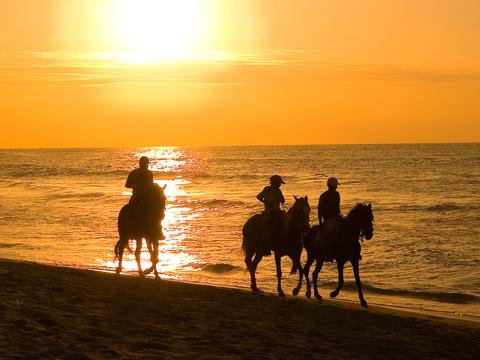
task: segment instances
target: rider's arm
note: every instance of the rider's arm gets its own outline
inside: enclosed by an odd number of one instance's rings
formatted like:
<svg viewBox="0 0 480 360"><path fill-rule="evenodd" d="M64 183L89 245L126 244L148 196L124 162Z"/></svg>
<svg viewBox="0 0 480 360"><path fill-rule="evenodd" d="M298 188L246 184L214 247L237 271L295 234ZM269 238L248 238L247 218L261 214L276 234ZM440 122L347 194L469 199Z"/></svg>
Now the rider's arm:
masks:
<svg viewBox="0 0 480 360"><path fill-rule="evenodd" d="M337 214L340 214L340 195L337 191L336 194L337 195L335 200L336 200L335 204L336 208L336 210L335 208Z"/></svg>
<svg viewBox="0 0 480 360"><path fill-rule="evenodd" d="M322 222L322 209L321 198L320 196L318 203L318 218L319 224L322 224L323 220Z"/></svg>
<svg viewBox="0 0 480 360"><path fill-rule="evenodd" d="M285 199L282 192L280 190L280 202L281 204L285 204Z"/></svg>
<svg viewBox="0 0 480 360"><path fill-rule="evenodd" d="M265 193L265 187L257 196L257 198L260 202L264 203L265 201L264 195Z"/></svg>
<svg viewBox="0 0 480 360"><path fill-rule="evenodd" d="M130 172L127 178L125 185L126 188L132 188L132 190L135 184L134 183L134 177L133 172Z"/></svg>

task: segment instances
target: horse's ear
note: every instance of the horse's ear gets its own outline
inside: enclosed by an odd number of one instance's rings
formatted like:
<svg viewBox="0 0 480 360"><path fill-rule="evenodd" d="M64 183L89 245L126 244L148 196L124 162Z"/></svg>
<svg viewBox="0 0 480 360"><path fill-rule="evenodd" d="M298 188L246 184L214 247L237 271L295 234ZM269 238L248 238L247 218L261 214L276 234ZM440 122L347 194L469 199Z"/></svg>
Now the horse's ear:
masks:
<svg viewBox="0 0 480 360"><path fill-rule="evenodd" d="M293 195L294 199L297 200L298 200L297 196Z"/></svg>
<svg viewBox="0 0 480 360"><path fill-rule="evenodd" d="M167 184L164 184L164 186L162 188L165 190L167 186Z"/></svg>
<svg viewBox="0 0 480 360"><path fill-rule="evenodd" d="M308 195L305 196L306 201L308 201Z"/></svg>
<svg viewBox="0 0 480 360"><path fill-rule="evenodd" d="M368 206L371 210L371 203L369 203Z"/></svg>

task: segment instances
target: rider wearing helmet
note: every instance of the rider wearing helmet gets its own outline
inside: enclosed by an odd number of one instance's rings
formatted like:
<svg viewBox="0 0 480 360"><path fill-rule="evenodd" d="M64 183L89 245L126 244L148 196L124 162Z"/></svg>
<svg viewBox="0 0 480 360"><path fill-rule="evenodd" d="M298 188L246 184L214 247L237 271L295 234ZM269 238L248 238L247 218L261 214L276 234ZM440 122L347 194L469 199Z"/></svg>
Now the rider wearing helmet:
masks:
<svg viewBox="0 0 480 360"><path fill-rule="evenodd" d="M285 199L281 190L280 191L281 184L285 184L281 176L277 175L270 176L270 185L265 187L257 196L257 199L264 204L265 208L263 212L262 226L266 241L266 247L264 255L270 255L273 244L274 237L279 235L277 233L282 231L282 223L285 212L281 210L280 206L285 204Z"/></svg>
<svg viewBox="0 0 480 360"><path fill-rule="evenodd" d="M324 247L326 254L326 261L333 261L333 245L338 234L338 230L339 220L341 219L340 204L340 193L336 190L339 183L336 177L330 177L327 181L328 190L321 194L318 204L318 217L321 227L317 237L320 244Z"/></svg>
<svg viewBox="0 0 480 360"><path fill-rule="evenodd" d="M340 194L336 190L339 183L336 177L330 177L327 181L328 190L321 194L318 204L318 218L320 224L324 223L327 219L338 217L340 214Z"/></svg>

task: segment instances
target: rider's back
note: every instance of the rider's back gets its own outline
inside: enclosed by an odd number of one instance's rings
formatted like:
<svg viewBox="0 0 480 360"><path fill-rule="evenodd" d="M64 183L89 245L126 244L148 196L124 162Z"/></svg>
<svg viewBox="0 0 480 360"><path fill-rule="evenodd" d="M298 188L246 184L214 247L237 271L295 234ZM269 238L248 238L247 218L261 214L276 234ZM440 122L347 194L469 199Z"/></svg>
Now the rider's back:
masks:
<svg viewBox="0 0 480 360"><path fill-rule="evenodd" d="M335 190L330 189L322 193L320 197L318 206L319 216L323 217L324 220L340 216L340 197L339 193Z"/></svg>
<svg viewBox="0 0 480 360"><path fill-rule="evenodd" d="M285 201L284 197L280 189L276 187L270 185L265 187L262 191L257 197L264 203L265 209L267 211L280 210L280 204L283 204Z"/></svg>
<svg viewBox="0 0 480 360"><path fill-rule="evenodd" d="M148 195L148 192L153 183L153 174L150 170L142 168L137 168L130 172L126 182L125 187L132 189L132 202L144 201Z"/></svg>

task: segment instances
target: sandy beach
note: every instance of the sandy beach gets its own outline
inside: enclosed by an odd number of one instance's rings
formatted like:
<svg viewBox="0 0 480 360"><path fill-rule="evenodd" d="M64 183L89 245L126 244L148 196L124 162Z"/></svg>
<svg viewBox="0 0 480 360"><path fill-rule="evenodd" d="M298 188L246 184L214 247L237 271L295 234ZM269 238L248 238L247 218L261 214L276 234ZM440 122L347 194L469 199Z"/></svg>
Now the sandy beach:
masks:
<svg viewBox="0 0 480 360"><path fill-rule="evenodd" d="M435 319L395 311L385 312L378 308L369 310L327 302L320 304L313 300L289 297L281 299L271 294L255 295L243 290L150 279L75 269L6 260L0 260L1 297L0 306L0 359L28 358L89 359L134 358L239 358L259 359L268 358L314 358L331 359L346 358L365 359L380 358L413 359L440 358L473 359L480 353L480 328L473 323Z"/></svg>

